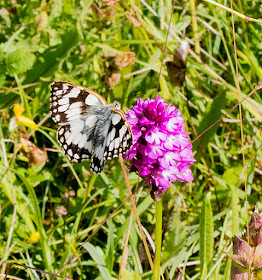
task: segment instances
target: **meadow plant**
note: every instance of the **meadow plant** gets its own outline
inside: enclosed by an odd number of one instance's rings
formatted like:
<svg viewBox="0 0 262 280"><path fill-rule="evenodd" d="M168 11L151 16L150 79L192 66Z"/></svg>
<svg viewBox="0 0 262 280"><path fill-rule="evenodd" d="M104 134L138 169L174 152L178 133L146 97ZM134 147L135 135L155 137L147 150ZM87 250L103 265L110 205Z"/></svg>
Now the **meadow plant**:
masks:
<svg viewBox="0 0 262 280"><path fill-rule="evenodd" d="M164 102L164 99L159 96L155 99L148 99L144 101L141 98L137 100L137 105L133 106L133 110L128 110L126 117L131 127L134 138L134 143L130 150L125 155L131 162L130 171L137 171L139 175L145 178L151 188L151 196L156 202L156 214L155 243L156 247L153 271L153 279L158 280L160 275L160 265L162 237L162 202L159 196L164 193L166 189L170 187L170 182L180 181L183 182L189 182L193 180L192 172L188 167L195 162L192 151L192 146L189 142L185 129L184 120L180 112L176 107Z"/></svg>
<svg viewBox="0 0 262 280"><path fill-rule="evenodd" d="M231 269L231 280L258 279L262 279L262 219L257 208L256 207L252 215L251 220L249 224L247 229L239 236L234 235L233 240L233 255L229 255L233 262Z"/></svg>

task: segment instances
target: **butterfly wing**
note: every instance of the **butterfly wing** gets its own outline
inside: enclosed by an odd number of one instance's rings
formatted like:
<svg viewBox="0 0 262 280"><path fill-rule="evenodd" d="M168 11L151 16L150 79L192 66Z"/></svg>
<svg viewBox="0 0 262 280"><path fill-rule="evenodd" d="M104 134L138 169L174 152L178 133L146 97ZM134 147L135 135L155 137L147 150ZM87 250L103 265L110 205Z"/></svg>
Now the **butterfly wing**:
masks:
<svg viewBox="0 0 262 280"><path fill-rule="evenodd" d="M88 108L93 105L104 105L107 103L102 96L91 90L87 88L67 82L56 82L51 85L50 108L54 122L58 124L63 124L79 118L87 113Z"/></svg>
<svg viewBox="0 0 262 280"><path fill-rule="evenodd" d="M104 157L104 154L105 146L101 147L97 147L99 148L95 149L94 154L92 157L90 167L93 172L98 174L101 173L104 168L105 163L106 161Z"/></svg>
<svg viewBox="0 0 262 280"><path fill-rule="evenodd" d="M119 110L114 110L112 120L105 142L106 143L105 148L104 156L105 160L110 159L124 155L127 150L129 150L133 143L133 137L131 129L124 115L123 111Z"/></svg>
<svg viewBox="0 0 262 280"><path fill-rule="evenodd" d="M63 126L58 129L57 137L66 155L68 155L70 159L80 162L84 159L90 159L92 154L93 146L93 142L96 120L95 116L88 115L88 112L91 107L95 105L103 105L107 103L100 95L87 88L66 82L54 82L51 86L50 108L54 122Z"/></svg>
<svg viewBox="0 0 262 280"><path fill-rule="evenodd" d="M111 122L108 128L105 133L105 130L98 132L104 137L101 146L97 147L92 158L90 167L95 173L99 173L103 170L106 160L121 156L128 150L129 150L132 145L133 141L133 137L131 129L125 118L123 111L116 109L112 111Z"/></svg>
<svg viewBox="0 0 262 280"><path fill-rule="evenodd" d="M69 156L70 160L80 162L85 159L90 159L92 155L93 147L93 141L94 127L92 123L89 123L89 125L86 125L86 120L88 123L88 118L83 118L81 119L76 119L71 121L66 125L61 126L58 130L57 137L65 153L65 154Z"/></svg>

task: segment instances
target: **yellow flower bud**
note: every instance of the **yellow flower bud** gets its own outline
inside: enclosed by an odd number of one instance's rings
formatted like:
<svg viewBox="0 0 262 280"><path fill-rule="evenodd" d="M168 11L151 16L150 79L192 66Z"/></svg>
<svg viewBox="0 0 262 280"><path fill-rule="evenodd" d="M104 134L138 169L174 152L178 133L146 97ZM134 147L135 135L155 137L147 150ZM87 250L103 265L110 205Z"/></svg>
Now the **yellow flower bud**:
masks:
<svg viewBox="0 0 262 280"><path fill-rule="evenodd" d="M35 130L38 130L38 127L34 121L22 115L25 110L25 108L20 104L15 104L13 110L19 124L22 125L23 125Z"/></svg>
<svg viewBox="0 0 262 280"><path fill-rule="evenodd" d="M21 116L24 111L25 111L25 107L24 109L23 105L19 104L14 104L14 106L13 110L16 117Z"/></svg>
<svg viewBox="0 0 262 280"><path fill-rule="evenodd" d="M39 241L40 237L40 233L38 232L36 232L32 234L27 241L27 243L31 244L36 243Z"/></svg>

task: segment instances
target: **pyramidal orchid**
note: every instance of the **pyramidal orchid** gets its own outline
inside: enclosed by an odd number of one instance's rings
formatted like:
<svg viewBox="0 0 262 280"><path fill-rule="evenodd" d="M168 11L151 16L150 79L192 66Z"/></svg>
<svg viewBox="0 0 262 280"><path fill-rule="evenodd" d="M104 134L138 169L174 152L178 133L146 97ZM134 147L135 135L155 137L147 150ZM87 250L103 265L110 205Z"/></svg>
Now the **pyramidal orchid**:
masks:
<svg viewBox="0 0 262 280"><path fill-rule="evenodd" d="M132 106L133 110L128 110L126 116L132 130L134 138L134 143L130 150L125 155L131 162L131 166L130 171L136 171L147 180L155 195L160 195L170 186L170 182L178 181L182 182L186 181L189 182L194 179L190 169L190 165L195 162L192 152L192 146L189 142L185 129L184 120L179 110L174 106L165 103L163 98L159 97L155 99L148 99L144 101L140 98L135 106Z"/></svg>

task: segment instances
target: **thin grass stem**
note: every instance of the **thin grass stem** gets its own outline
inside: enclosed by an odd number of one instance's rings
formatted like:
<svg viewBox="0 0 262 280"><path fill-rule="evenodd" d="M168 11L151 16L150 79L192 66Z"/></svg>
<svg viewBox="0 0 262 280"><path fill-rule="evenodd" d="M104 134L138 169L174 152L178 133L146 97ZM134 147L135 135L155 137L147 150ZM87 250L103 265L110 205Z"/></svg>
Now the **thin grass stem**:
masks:
<svg viewBox="0 0 262 280"><path fill-rule="evenodd" d="M160 278L160 266L161 256L162 238L162 200L158 201L156 201L156 219L155 238L155 244L156 248L154 261L153 274L153 280L159 280Z"/></svg>

